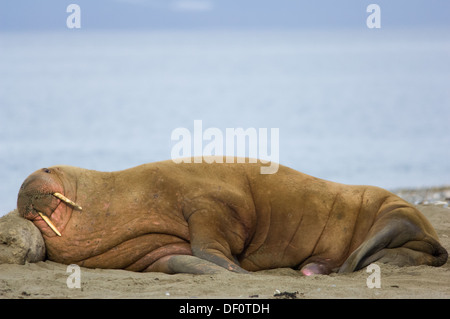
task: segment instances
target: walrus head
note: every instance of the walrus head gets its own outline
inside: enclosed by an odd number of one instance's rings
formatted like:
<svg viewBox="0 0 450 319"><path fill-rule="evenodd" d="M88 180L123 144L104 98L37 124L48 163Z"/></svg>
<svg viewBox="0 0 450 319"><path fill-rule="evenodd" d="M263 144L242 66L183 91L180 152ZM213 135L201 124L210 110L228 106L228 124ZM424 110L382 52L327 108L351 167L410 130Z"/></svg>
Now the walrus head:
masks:
<svg viewBox="0 0 450 319"><path fill-rule="evenodd" d="M81 207L64 195L70 190L65 189L63 181L64 177L62 171L57 167L51 168L43 168L30 175L22 184L19 191L17 205L20 216L32 221L47 235L55 235L62 236L55 223L64 225L68 222L63 220L67 218L67 208L68 205L70 211L74 209L82 210Z"/></svg>

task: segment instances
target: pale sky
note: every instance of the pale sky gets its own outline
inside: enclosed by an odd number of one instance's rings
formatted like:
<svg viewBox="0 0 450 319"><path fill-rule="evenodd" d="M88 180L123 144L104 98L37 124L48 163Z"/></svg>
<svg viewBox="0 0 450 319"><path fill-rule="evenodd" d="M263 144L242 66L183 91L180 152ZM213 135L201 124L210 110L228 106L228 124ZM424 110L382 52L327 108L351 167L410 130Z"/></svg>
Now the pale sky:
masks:
<svg viewBox="0 0 450 319"><path fill-rule="evenodd" d="M364 28L367 16L366 7L373 2L381 7L382 28L401 28L446 26L450 28L450 0L338 0L320 0L310 1L288 0L38 0L1 0L0 5L0 31L11 30L33 30L64 29L67 16L66 8L70 3L78 4L81 8L82 30L113 29L264 29L311 29Z"/></svg>

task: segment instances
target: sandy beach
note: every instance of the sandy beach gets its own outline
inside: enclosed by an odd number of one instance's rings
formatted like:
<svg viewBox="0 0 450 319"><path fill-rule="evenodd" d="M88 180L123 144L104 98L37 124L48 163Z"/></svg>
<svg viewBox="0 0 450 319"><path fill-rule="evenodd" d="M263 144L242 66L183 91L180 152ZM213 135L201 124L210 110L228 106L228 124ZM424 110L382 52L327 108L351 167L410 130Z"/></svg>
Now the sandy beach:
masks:
<svg viewBox="0 0 450 319"><path fill-rule="evenodd" d="M109 270L80 268L80 288L69 288L72 272L64 265L49 261L34 263L28 263L24 265L0 264L0 298L24 299L33 298L143 298L157 299L178 298L252 299L295 298L301 299L322 298L417 298L421 299L436 298L450 298L450 262L439 268L425 266L401 267L379 264L381 288L369 288L367 284L368 278L371 274L365 269L349 274L318 275L309 277L301 276L298 271L290 269L276 269L257 272L248 275L226 272L214 275L194 275L184 274L168 275L161 273L138 273L120 270ZM450 251L450 209L448 204L450 187L421 190L401 190L396 191L406 199L416 203L418 208L428 218L435 228L444 247Z"/></svg>

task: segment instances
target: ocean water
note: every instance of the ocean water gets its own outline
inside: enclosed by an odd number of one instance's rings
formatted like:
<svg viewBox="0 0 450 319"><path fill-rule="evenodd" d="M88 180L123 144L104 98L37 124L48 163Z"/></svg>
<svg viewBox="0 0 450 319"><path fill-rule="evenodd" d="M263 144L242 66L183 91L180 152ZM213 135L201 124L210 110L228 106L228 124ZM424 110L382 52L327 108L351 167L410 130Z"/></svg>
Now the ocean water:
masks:
<svg viewBox="0 0 450 319"><path fill-rule="evenodd" d="M279 128L279 163L321 178L349 184L368 184L389 188L449 185L450 179L450 31L441 29L415 30L255 31L200 31L86 32L81 29L62 32L0 33L0 216L15 208L18 189L27 175L42 167L64 164L105 171L125 169L147 162L169 159L175 142L170 139L174 129L183 127L193 132L195 120L202 120L203 130L213 127L225 132L227 128Z"/></svg>

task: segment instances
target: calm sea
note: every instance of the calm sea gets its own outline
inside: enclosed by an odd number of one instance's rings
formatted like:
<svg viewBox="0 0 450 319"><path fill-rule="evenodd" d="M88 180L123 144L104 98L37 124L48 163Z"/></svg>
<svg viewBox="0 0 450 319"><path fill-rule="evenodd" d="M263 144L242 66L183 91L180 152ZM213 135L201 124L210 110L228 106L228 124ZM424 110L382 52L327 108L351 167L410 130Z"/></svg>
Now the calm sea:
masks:
<svg viewBox="0 0 450 319"><path fill-rule="evenodd" d="M81 30L63 32L19 33L0 33L0 216L15 208L18 189L25 178L36 169L58 164L65 164L106 171L124 169L147 162L170 159L172 145L171 134L174 129L184 127L193 132L194 120L202 120L203 130L213 127L225 132L227 128L279 128L279 161L300 171L322 178L350 184L370 184L388 188L448 185L450 181L450 34L449 30L425 30L295 31L204 31L106 32L92 33Z"/></svg>

